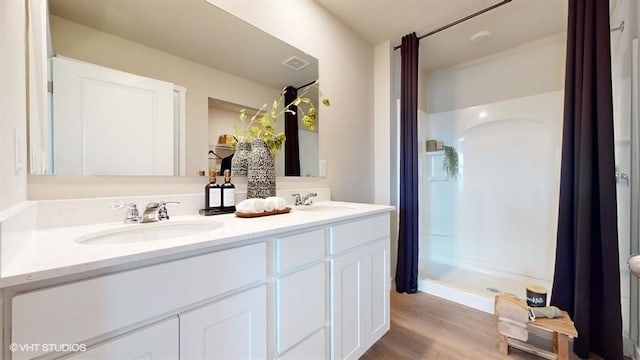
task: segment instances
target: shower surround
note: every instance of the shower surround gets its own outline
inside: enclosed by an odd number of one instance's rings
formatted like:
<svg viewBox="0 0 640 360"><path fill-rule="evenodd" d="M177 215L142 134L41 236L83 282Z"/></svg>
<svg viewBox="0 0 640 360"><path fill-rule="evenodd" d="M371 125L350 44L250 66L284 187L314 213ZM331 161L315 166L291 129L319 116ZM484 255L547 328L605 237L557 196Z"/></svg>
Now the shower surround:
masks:
<svg viewBox="0 0 640 360"><path fill-rule="evenodd" d="M487 312L493 312L493 294L506 290L524 298L526 285L535 284L550 290L553 275L558 202L562 117L562 91L555 91L434 114L419 113L420 251L420 289ZM459 156L460 172L456 178L448 178L442 168L444 152L426 152L426 139L436 139L456 148Z"/></svg>

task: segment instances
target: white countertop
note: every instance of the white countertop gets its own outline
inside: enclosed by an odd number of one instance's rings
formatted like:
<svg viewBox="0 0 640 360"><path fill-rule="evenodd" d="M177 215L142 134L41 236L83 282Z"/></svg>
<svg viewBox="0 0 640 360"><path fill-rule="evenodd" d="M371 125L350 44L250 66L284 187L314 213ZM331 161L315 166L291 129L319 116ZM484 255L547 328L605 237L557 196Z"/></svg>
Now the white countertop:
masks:
<svg viewBox="0 0 640 360"><path fill-rule="evenodd" d="M116 266L151 260L201 249L207 249L245 240L265 238L273 234L364 216L384 213L394 209L390 206L336 202L322 202L310 206L343 206L343 208L327 211L310 211L294 207L290 213L252 218L239 218L232 214L209 216L192 215L174 216L165 223L190 221L219 223L223 225L217 229L192 235L160 240L123 244L86 244L75 242L79 238L105 230L148 226L148 224L135 224L109 223L51 228L24 232L20 247L10 258L3 258L0 274L0 288L18 285Z"/></svg>

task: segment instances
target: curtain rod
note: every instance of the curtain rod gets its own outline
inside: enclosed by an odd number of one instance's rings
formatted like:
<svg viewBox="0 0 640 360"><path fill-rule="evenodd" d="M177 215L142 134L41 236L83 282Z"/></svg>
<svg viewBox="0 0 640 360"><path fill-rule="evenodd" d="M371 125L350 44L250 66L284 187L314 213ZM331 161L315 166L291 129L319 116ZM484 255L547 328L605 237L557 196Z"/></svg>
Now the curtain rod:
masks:
<svg viewBox="0 0 640 360"><path fill-rule="evenodd" d="M513 0L505 0L499 3L498 3L476 12L472 14L448 24L430 32L419 37L418 36L418 40L422 40L422 39L435 34L452 27L458 24L473 18L484 13L506 4ZM392 49L396 50L402 46L398 45Z"/></svg>
<svg viewBox="0 0 640 360"><path fill-rule="evenodd" d="M312 81L308 83L296 88L296 91L312 85L318 80L313 80L315 81Z"/></svg>

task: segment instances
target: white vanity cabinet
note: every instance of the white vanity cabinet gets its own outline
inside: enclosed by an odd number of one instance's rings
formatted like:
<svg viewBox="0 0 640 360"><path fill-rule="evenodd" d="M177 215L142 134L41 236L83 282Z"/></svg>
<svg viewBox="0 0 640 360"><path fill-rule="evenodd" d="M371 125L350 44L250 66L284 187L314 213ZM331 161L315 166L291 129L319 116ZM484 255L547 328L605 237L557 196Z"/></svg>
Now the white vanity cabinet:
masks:
<svg viewBox="0 0 640 360"><path fill-rule="evenodd" d="M57 354L47 354L53 350L41 347L22 351L8 352L9 344L86 344L86 352L58 353L66 359L195 359L259 359L278 360L321 359L354 359L360 356L389 329L389 275L390 217L386 211L274 231L255 238L244 238L243 243L209 247L207 252L140 267L67 282L62 281L28 290L10 287L4 291L4 329L11 329L4 336L4 360L18 360L45 357L52 360Z"/></svg>
<svg viewBox="0 0 640 360"><path fill-rule="evenodd" d="M389 216L378 216L372 218L336 226L331 228L331 250L334 255L331 260L332 317L331 318L333 359L357 359L390 328L389 318L390 314L389 301Z"/></svg>
<svg viewBox="0 0 640 360"><path fill-rule="evenodd" d="M19 294L11 299L11 342L17 344L87 344L90 348L113 336L127 336L121 334L147 325L154 319L168 318L182 313L190 307L236 292L245 287L266 282L267 274L267 256L266 243L259 243L239 247L98 277ZM43 354L48 351L40 347L11 353L11 359L29 359ZM266 305L261 303L262 311L266 311ZM255 325L260 327L264 320ZM237 337L246 335L240 332ZM173 341L178 342L177 336Z"/></svg>

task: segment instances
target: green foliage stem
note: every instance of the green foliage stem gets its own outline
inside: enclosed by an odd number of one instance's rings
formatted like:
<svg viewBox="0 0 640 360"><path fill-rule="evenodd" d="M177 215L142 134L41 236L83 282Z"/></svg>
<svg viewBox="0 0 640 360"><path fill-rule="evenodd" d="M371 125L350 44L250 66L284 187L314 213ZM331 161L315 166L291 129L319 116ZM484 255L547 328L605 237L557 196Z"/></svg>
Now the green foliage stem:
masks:
<svg viewBox="0 0 640 360"><path fill-rule="evenodd" d="M448 177L455 177L459 174L458 161L458 156L457 152L455 148L451 146L444 146L443 148L445 154L443 164L443 168L447 174Z"/></svg>

